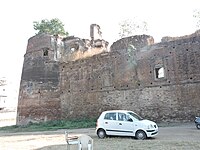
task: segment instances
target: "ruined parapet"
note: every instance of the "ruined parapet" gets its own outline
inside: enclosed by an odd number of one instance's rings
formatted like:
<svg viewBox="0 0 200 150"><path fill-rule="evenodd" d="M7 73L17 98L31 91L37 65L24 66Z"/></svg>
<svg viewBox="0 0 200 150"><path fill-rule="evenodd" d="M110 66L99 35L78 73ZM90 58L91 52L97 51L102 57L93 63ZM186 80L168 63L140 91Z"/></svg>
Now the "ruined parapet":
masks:
<svg viewBox="0 0 200 150"><path fill-rule="evenodd" d="M100 26L96 24L91 24L90 27L90 32L91 42L90 42L92 47L97 48L101 47L102 49L102 47L107 48L107 47L109 43L103 39L102 38L102 34Z"/></svg>
<svg viewBox="0 0 200 150"><path fill-rule="evenodd" d="M152 36L146 35L138 35L134 36L127 37L120 39L112 44L110 48L111 51L117 51L121 50L128 49L129 46L130 48L130 46L135 48L138 51L142 48L146 46L148 46L154 44L154 40Z"/></svg>
<svg viewBox="0 0 200 150"><path fill-rule="evenodd" d="M87 39L83 39L76 37L73 36L67 37L62 40L64 44L64 48L62 52L62 56L61 60L62 62L66 62L75 61L79 59L83 59L88 57L92 57L93 56L104 52L108 52L108 48L107 48L109 43L107 41L103 40L101 35L100 26L96 24L92 24L90 27L90 32L91 40Z"/></svg>
<svg viewBox="0 0 200 150"><path fill-rule="evenodd" d="M96 24L91 24L90 27L90 33L91 41L97 40L98 39L102 39L102 34L100 26Z"/></svg>
<svg viewBox="0 0 200 150"><path fill-rule="evenodd" d="M61 39L63 38L56 36L52 36L48 34L42 33L43 34L39 34L32 37L28 40L27 48L26 53L25 55L29 55L31 52L31 55L35 56L35 54L38 54L38 56L42 56L43 57L48 56L49 59L57 61L60 59L60 55L62 47L62 44L63 46Z"/></svg>
<svg viewBox="0 0 200 150"><path fill-rule="evenodd" d="M52 44L51 39L52 41L52 36L42 33L44 34L39 34L34 36L30 38L29 39L28 41L26 53L33 52L40 50L44 48L47 48L52 49Z"/></svg>
<svg viewBox="0 0 200 150"><path fill-rule="evenodd" d="M90 48L88 47L92 46L90 45L90 41L89 40L85 40L84 38L84 40L77 37L72 36L68 36L70 37L67 37L62 40L64 43L64 54L67 55L74 52L79 50L80 51L84 52Z"/></svg>
<svg viewBox="0 0 200 150"><path fill-rule="evenodd" d="M91 41L87 39L81 39L77 37L68 37L64 39L63 40L64 45L63 54L61 60L63 62L67 62L74 61L79 59L83 59L95 55L99 54L103 52L107 52L108 50L107 51L108 42L107 42L104 40L95 40L93 45L92 43L91 45Z"/></svg>
<svg viewBox="0 0 200 150"><path fill-rule="evenodd" d="M193 41L192 38L196 38L200 36L200 30L198 30L193 33L189 35L180 36L174 37L173 37L168 36L162 37L161 42L169 42L179 40L183 40L182 42L183 44L184 40L191 40Z"/></svg>

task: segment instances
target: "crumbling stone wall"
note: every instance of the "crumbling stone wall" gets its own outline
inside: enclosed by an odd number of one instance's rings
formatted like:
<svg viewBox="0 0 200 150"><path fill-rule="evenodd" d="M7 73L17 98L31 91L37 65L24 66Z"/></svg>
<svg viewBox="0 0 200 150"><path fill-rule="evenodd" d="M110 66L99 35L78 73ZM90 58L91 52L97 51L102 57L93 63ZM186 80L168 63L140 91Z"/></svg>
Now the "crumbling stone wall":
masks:
<svg viewBox="0 0 200 150"><path fill-rule="evenodd" d="M127 38L136 41L142 41L140 46L139 44L135 46L134 42L130 42L136 49L130 49L129 42L125 37L124 41L120 40L112 45L109 53L104 53L87 59L81 60L68 64L63 63L61 81L65 87L61 88L64 89L68 92L62 92L62 109L63 110L62 118L91 116L92 117L99 115L101 111L109 109L128 109L133 110L143 116L156 121L184 121L193 120L194 116L200 113L199 112L200 108L198 107L200 103L198 94L199 88L199 76L200 70L198 69L199 61L199 51L200 47L199 42L199 37L193 37L155 44L149 43L148 40L153 41L152 37L143 35L142 40L140 36L136 36ZM156 75L160 68L164 69L164 77L159 77ZM128 47L121 47L117 49L122 42Z"/></svg>
<svg viewBox="0 0 200 150"><path fill-rule="evenodd" d="M193 120L195 115L200 115L200 97L198 93L200 89L200 71L199 67L200 63L200 37L197 33L174 39L163 40L163 42L155 44L153 38L147 35L143 35L124 38L117 41L111 45L110 50L106 49L105 45L99 47L91 46L89 40L78 39L76 38L64 39L59 50L62 54L59 60L55 59L50 54L47 58L43 56L43 46L40 46L38 51L32 49L32 54L28 48L25 57L22 78L20 88L18 111L18 123L25 118L32 118L36 120L46 120L63 119L87 117L97 117L103 111L109 109L129 109L134 111L144 117L157 121L186 121ZM55 55L55 47L52 46L53 39L49 44L44 46ZM78 44L77 51L70 51L70 58L69 55L70 45ZM79 57L73 57L79 53ZM87 52L87 57L84 57Z"/></svg>

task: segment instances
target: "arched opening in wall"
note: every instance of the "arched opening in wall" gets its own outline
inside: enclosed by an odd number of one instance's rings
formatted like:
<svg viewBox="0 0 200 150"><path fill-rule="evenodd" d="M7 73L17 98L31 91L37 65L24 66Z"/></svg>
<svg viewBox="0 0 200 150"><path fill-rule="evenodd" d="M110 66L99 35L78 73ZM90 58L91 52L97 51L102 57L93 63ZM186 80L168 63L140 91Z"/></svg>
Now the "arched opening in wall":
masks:
<svg viewBox="0 0 200 150"><path fill-rule="evenodd" d="M71 44L70 47L70 51L73 52L79 50L79 44L75 43L73 44Z"/></svg>
<svg viewBox="0 0 200 150"><path fill-rule="evenodd" d="M160 66L155 66L154 73L155 71L155 79L160 79L165 78L165 74L164 67L159 65Z"/></svg>

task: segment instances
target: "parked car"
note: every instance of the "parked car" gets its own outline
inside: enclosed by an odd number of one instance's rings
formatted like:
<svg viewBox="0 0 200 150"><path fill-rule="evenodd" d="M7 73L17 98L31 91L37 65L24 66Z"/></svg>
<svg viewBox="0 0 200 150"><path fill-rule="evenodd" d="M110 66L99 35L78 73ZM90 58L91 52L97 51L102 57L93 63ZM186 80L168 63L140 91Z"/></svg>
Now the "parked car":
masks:
<svg viewBox="0 0 200 150"><path fill-rule="evenodd" d="M199 128L200 130L200 117L195 117L195 124L198 130Z"/></svg>
<svg viewBox="0 0 200 150"><path fill-rule="evenodd" d="M99 138L104 138L108 135L121 136L132 136L136 138L137 139L141 139L141 140L145 139L149 137L153 137L157 135L158 133L158 127L156 123L152 121L144 119L132 111L124 110L109 110L111 111L106 111L102 112L97 121L96 130L96 134L97 134Z"/></svg>

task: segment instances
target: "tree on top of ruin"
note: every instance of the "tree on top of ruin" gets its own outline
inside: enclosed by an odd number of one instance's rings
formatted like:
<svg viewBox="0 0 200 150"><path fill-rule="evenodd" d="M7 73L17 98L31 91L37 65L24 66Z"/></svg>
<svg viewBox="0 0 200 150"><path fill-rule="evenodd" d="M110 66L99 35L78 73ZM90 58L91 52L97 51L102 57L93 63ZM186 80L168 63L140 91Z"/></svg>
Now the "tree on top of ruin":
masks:
<svg viewBox="0 0 200 150"><path fill-rule="evenodd" d="M68 36L68 32L65 31L64 26L64 25L59 19L55 18L50 20L44 19L40 21L35 21L33 22L33 26L36 31L39 31L36 34L46 33L51 35L55 35Z"/></svg>
<svg viewBox="0 0 200 150"><path fill-rule="evenodd" d="M139 21L136 19L132 20L128 19L124 20L122 20L119 24L119 37L122 38L135 35L137 34L141 34L141 33L143 34L148 31L147 26L147 22L143 21Z"/></svg>

